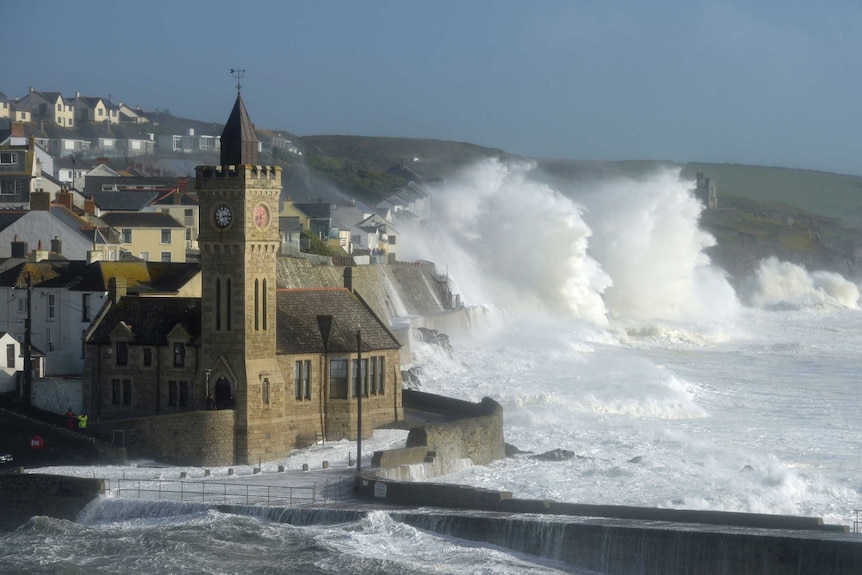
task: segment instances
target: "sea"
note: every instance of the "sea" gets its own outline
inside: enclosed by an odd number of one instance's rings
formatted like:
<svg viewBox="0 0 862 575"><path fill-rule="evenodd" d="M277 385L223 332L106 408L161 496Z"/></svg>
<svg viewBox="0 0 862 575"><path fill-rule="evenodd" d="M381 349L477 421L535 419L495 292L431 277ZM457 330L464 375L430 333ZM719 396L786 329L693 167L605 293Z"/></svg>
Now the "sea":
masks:
<svg viewBox="0 0 862 575"><path fill-rule="evenodd" d="M468 468L437 480L512 491L515 496L576 502L816 516L854 531L862 501L862 311L859 306L859 280L766 257L748 278L729 278L706 254L716 240L698 226L703 208L678 170L664 169L635 178L613 177L567 185L549 185L533 164L487 161L471 167L437 188L423 224L400 228L401 258L431 260L447 275L466 307L448 329L452 350L415 341L411 367L419 376L421 390L476 401L489 396L503 405L505 441L524 453L485 466ZM128 506L80 517L77 523L38 516L13 532L0 534L0 573L56 574L145 573L281 574L285 573L442 574L589 573L557 562L415 529L380 509L357 521L296 526L198 508ZM554 449L564 457L551 462L531 457Z"/></svg>

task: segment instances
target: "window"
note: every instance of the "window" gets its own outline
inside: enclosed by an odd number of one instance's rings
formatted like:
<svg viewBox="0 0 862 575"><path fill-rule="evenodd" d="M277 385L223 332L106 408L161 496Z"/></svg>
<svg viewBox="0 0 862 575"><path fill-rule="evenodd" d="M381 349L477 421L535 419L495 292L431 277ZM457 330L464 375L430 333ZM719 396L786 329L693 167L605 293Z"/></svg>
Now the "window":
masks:
<svg viewBox="0 0 862 575"><path fill-rule="evenodd" d="M169 228L165 229L161 229L161 243L164 244L170 244L172 243L171 234L172 230Z"/></svg>
<svg viewBox="0 0 862 575"><path fill-rule="evenodd" d="M186 227L192 227L194 224L194 213L193 209L184 209L184 220L183 222Z"/></svg>
<svg viewBox="0 0 862 575"><path fill-rule="evenodd" d="M186 227L188 228L185 228L185 240L187 241L191 241L192 239L192 230L190 227Z"/></svg>
<svg viewBox="0 0 862 575"><path fill-rule="evenodd" d="M128 364L128 342L117 342L115 346L116 348L116 366L124 366Z"/></svg>
<svg viewBox="0 0 862 575"><path fill-rule="evenodd" d="M174 343L174 367L185 367L185 358L186 348L184 344L180 343Z"/></svg>
<svg viewBox="0 0 862 575"><path fill-rule="evenodd" d="M10 152L0 152L0 164L17 164L17 154Z"/></svg>
<svg viewBox="0 0 862 575"><path fill-rule="evenodd" d="M131 406L132 402L132 389L131 380L127 379L112 379L112 404L118 406Z"/></svg>
<svg viewBox="0 0 862 575"><path fill-rule="evenodd" d="M388 238L388 243L391 245L395 245L396 243L396 236L394 235L389 235Z"/></svg>
<svg viewBox="0 0 862 575"><path fill-rule="evenodd" d="M91 315L90 302L91 294L87 293L82 293L82 321L91 321Z"/></svg>
<svg viewBox="0 0 862 575"><path fill-rule="evenodd" d="M100 108L98 108L97 111L97 116L102 116L104 114L104 110L103 110Z"/></svg>
<svg viewBox="0 0 862 575"><path fill-rule="evenodd" d="M140 252L140 258L145 261L149 261L149 252L145 251L141 251L143 252Z"/></svg>
<svg viewBox="0 0 862 575"><path fill-rule="evenodd" d="M353 374L351 390L354 398L357 394L357 379L361 380L360 386L363 397L368 397L368 380L367 376L368 372L368 359L362 359L361 364L361 375L359 370L358 361L353 359L352 364Z"/></svg>
<svg viewBox="0 0 862 575"><path fill-rule="evenodd" d="M50 351L54 351L54 347L53 334L51 329L46 329L46 339L47 351L52 352Z"/></svg>
<svg viewBox="0 0 862 575"><path fill-rule="evenodd" d="M187 381L180 381L179 384L179 393L180 407L188 407L189 403L189 386Z"/></svg>
<svg viewBox="0 0 862 575"><path fill-rule="evenodd" d="M153 356L151 348L143 348L143 365L148 367L152 365L152 360Z"/></svg>
<svg viewBox="0 0 862 575"><path fill-rule="evenodd" d="M262 386L262 401L264 405L270 405L270 383L267 377L263 379Z"/></svg>
<svg viewBox="0 0 862 575"><path fill-rule="evenodd" d="M161 252L161 262L167 262L167 263L171 262L171 252Z"/></svg>
<svg viewBox="0 0 862 575"><path fill-rule="evenodd" d="M46 300L47 320L54 320L56 315L55 294L46 294L47 302Z"/></svg>
<svg viewBox="0 0 862 575"><path fill-rule="evenodd" d="M168 407L178 407L178 390L177 381L171 380L168 383Z"/></svg>
<svg viewBox="0 0 862 575"><path fill-rule="evenodd" d="M330 362L330 396L333 398L338 398L347 399L347 373L348 363L346 359L332 359Z"/></svg>
<svg viewBox="0 0 862 575"><path fill-rule="evenodd" d="M18 313L21 314L26 314L26 299L27 298L23 297L18 299Z"/></svg>
<svg viewBox="0 0 862 575"><path fill-rule="evenodd" d="M190 390L188 381L184 381L168 380L168 407L188 407L189 405Z"/></svg>
<svg viewBox="0 0 862 575"><path fill-rule="evenodd" d="M132 394L131 385L131 381L128 379L123 379L123 405L131 406L131 398Z"/></svg>
<svg viewBox="0 0 862 575"><path fill-rule="evenodd" d="M259 280L255 278L254 285L254 328L257 332L260 328L259 320L260 316L259 309L260 311L259 294Z"/></svg>
<svg viewBox="0 0 862 575"><path fill-rule="evenodd" d="M376 358L378 366L376 373L377 388L377 392L379 395L383 395L385 390L385 382L384 359L383 355Z"/></svg>
<svg viewBox="0 0 862 575"><path fill-rule="evenodd" d="M304 399L311 400L311 395L310 379L311 377L311 361L309 360L295 361L294 386L295 384L295 399L300 400Z"/></svg>
<svg viewBox="0 0 862 575"><path fill-rule="evenodd" d="M217 278L215 282L215 328L217 331L221 330L221 312L222 308L221 293L221 280Z"/></svg>
<svg viewBox="0 0 862 575"><path fill-rule="evenodd" d="M15 344L7 344L6 349L6 362L8 368L15 368L15 359L16 355L15 350Z"/></svg>
<svg viewBox="0 0 862 575"><path fill-rule="evenodd" d="M122 231L122 243L132 243L132 229L127 228L123 228Z"/></svg>
<svg viewBox="0 0 862 575"><path fill-rule="evenodd" d="M20 180L8 180L0 182L0 194L5 195L17 195L21 193L22 187Z"/></svg>

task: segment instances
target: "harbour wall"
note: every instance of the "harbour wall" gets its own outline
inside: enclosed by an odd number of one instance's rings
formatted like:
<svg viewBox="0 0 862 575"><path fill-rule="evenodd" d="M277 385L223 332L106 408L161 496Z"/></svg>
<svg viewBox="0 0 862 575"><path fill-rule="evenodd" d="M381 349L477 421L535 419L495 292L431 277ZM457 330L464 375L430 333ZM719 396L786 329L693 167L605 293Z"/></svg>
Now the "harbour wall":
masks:
<svg viewBox="0 0 862 575"><path fill-rule="evenodd" d="M104 480L97 479L35 474L3 473L0 477L0 530L10 530L24 523L34 516L43 515L74 521L82 510L93 500L97 498L105 492Z"/></svg>

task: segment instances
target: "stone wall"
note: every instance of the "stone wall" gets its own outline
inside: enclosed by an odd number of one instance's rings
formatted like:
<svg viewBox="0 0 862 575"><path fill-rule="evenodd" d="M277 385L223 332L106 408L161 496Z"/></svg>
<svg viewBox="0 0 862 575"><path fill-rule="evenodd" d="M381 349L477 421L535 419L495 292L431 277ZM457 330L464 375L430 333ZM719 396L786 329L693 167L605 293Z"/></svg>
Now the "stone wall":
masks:
<svg viewBox="0 0 862 575"><path fill-rule="evenodd" d="M74 521L81 510L93 499L104 493L104 481L99 479L68 477L54 475L20 474L0 474L0 530L10 530L23 524L33 516L43 515Z"/></svg>
<svg viewBox="0 0 862 575"><path fill-rule="evenodd" d="M130 457L151 458L170 463L203 466L226 466L235 464L234 440L235 420L235 410L209 410L102 422L91 424L91 432L108 441L123 441Z"/></svg>
<svg viewBox="0 0 862 575"><path fill-rule="evenodd" d="M424 422L422 426L411 429L407 442L407 447L425 446L446 461L468 458L476 465L486 465L491 462L505 457L505 450L503 434L503 409L497 402L489 398L485 398L478 404L427 393L404 389L402 399L405 409L413 408L446 415L446 419L442 421Z"/></svg>

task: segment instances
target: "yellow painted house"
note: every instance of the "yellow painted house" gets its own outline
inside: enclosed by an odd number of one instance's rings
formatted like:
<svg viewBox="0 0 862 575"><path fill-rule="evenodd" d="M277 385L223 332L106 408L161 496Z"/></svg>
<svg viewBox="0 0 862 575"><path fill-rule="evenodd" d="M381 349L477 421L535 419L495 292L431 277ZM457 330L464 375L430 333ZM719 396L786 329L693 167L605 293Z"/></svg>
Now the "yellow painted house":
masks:
<svg viewBox="0 0 862 575"><path fill-rule="evenodd" d="M173 217L166 213L158 212L114 212L101 215L100 219L119 232L122 239L122 249L145 261L176 262L186 262L186 252L185 227Z"/></svg>

